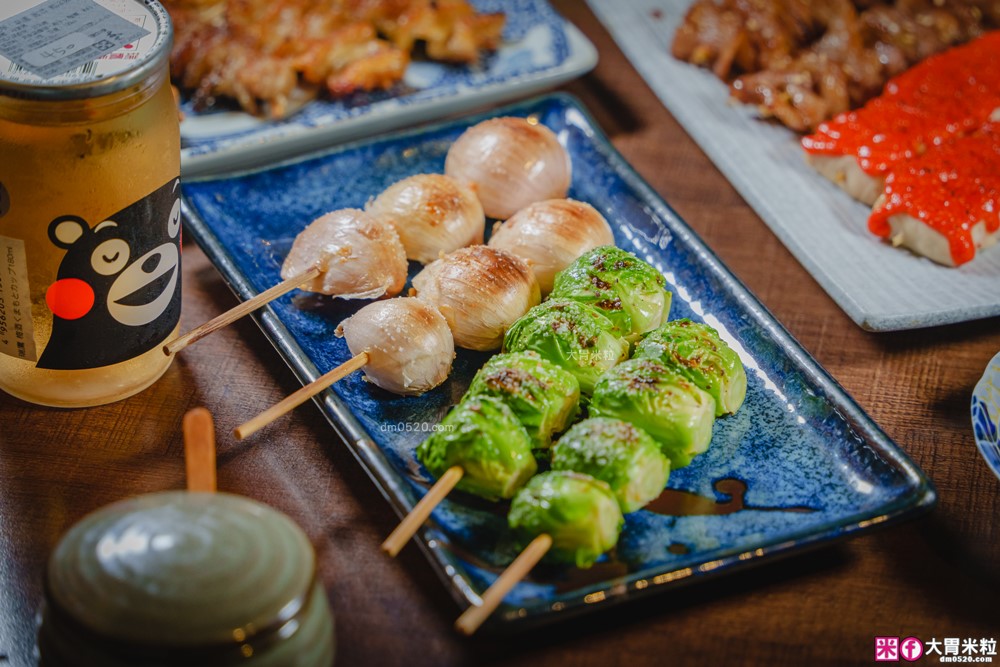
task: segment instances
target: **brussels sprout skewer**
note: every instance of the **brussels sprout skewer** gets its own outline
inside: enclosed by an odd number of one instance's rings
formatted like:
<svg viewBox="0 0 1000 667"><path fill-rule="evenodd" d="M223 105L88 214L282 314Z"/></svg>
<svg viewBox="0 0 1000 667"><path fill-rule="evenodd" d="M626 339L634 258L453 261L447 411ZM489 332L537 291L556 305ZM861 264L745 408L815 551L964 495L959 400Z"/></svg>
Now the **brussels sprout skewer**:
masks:
<svg viewBox="0 0 1000 667"><path fill-rule="evenodd" d="M456 630L470 635L499 605L506 594L546 555L588 568L598 557L616 544L625 513L636 511L659 495L666 484L670 465L656 443L648 434L626 422L604 418L591 418L576 424L554 445L553 470L535 477L515 495L508 518L509 526L523 535L534 537L529 545L483 595L481 605L469 608L456 622Z"/></svg>
<svg viewBox="0 0 1000 667"><path fill-rule="evenodd" d="M512 497L538 470L531 446L531 438L509 406L496 396L468 396L444 418L442 427L418 446L417 457L438 480L421 501L383 543L382 550L391 556L396 556L438 504L454 488L491 500Z"/></svg>
<svg viewBox="0 0 1000 667"><path fill-rule="evenodd" d="M664 366L655 360L635 358L620 364L604 375L596 385L589 407L591 416L616 418L629 422L644 430L659 443L663 452L670 460L673 469L688 465L694 456L705 451L710 444L715 416L715 402L712 397L674 369Z"/></svg>
<svg viewBox="0 0 1000 667"><path fill-rule="evenodd" d="M719 335L717 331L708 325L694 322L689 319L681 319L665 323L644 337L635 349L634 358L646 358L653 359L678 371L697 386L710 394L716 402L716 416L736 412L744 400L747 389L746 372L738 355Z"/></svg>
<svg viewBox="0 0 1000 667"><path fill-rule="evenodd" d="M468 396L446 416L439 429L417 447L417 457L428 471L437 478L454 466L460 466L465 472L456 485L458 489L490 500L510 498L538 469L532 450L530 437L511 409L500 399L490 396Z"/></svg>
<svg viewBox="0 0 1000 667"><path fill-rule="evenodd" d="M573 562L580 567L589 567L602 554L615 546L624 520L616 498L607 484L588 475L569 471L550 471L536 476L514 496L508 516L508 525L523 538L532 538L527 547L484 593L481 604L467 609L455 623L456 630L467 635L472 634L500 604L507 593L546 555L563 562Z"/></svg>
<svg viewBox="0 0 1000 667"><path fill-rule="evenodd" d="M465 400L476 397L493 397L507 405L530 439L530 447L543 449L549 447L552 434L563 430L575 417L580 394L578 381L572 374L532 352L495 355L475 375ZM383 543L382 550L393 558L417 531L433 510L461 480L465 472L461 465L454 465L443 473L435 484ZM420 452L427 452L430 448L422 445ZM437 466L432 472L439 471L442 466Z"/></svg>
<svg viewBox="0 0 1000 667"><path fill-rule="evenodd" d="M525 549L484 593L481 605L470 607L456 620L455 629L466 635L472 634L500 604L505 596L545 555L583 567L590 567L600 555L615 546L624 521L623 513L636 511L660 494L666 483L670 465L656 443L648 434L626 422L604 418L590 418L572 427L554 446L553 471L537 475L515 495L508 517L508 525L523 537L533 537Z"/></svg>
<svg viewBox="0 0 1000 667"><path fill-rule="evenodd" d="M662 452L659 444L646 432L626 421L602 417L592 417L574 425L555 444L552 450L552 469L572 471L590 475L608 484L618 501L623 513L630 513L638 510L661 494L669 477L670 461Z"/></svg>
<svg viewBox="0 0 1000 667"><path fill-rule="evenodd" d="M633 343L645 333L657 327L667 319L672 299L671 293L665 290L666 280L656 268L632 254L613 245L597 247L585 253L555 277L551 298L572 300L595 307L613 322L613 331Z"/></svg>
<svg viewBox="0 0 1000 667"><path fill-rule="evenodd" d="M546 449L550 447L553 435L566 429L574 420L579 410L580 386L575 375L555 363L543 358L535 351L528 351L495 355L476 373L467 392L466 396L495 396L508 405L532 439L532 446L536 449Z"/></svg>
<svg viewBox="0 0 1000 667"><path fill-rule="evenodd" d="M614 327L611 321L597 309L585 304L565 299L550 299L530 310L510 327L504 337L504 350L508 352L533 351L576 376L583 394L589 395L598 379L607 370L627 358L629 349L628 343L613 331Z"/></svg>

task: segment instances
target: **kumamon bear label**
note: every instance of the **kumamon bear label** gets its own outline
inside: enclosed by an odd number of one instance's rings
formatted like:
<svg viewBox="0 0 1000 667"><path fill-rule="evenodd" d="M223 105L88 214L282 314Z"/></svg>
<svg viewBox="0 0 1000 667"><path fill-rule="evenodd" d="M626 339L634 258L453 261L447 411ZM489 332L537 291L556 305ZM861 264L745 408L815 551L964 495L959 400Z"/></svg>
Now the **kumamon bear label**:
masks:
<svg viewBox="0 0 1000 667"><path fill-rule="evenodd" d="M6 239L0 258L16 269L16 295L6 286L3 307L12 312L15 295L22 326L0 346L0 390L26 401L61 407L88 407L126 398L148 387L170 367L171 359L158 348L178 330L180 302L180 225L179 204L180 142L176 104L170 89L168 66L172 31L166 10L155 0L0 0L0 183L0 236Z"/></svg>
<svg viewBox="0 0 1000 667"><path fill-rule="evenodd" d="M180 253L181 227L179 180L174 179L139 201L100 221L89 221L72 214L57 217L48 224L48 236L54 246L65 251L54 280L46 289L45 302L52 316L52 334L37 363L38 368L65 370L102 367L125 361L154 348L172 332L179 322L181 301Z"/></svg>

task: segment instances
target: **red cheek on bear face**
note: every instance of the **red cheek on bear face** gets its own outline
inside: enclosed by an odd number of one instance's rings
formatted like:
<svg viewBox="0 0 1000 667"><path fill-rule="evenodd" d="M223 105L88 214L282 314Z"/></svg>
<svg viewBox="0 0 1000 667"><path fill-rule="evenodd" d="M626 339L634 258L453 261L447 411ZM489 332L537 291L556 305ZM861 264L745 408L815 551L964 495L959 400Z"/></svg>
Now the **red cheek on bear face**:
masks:
<svg viewBox="0 0 1000 667"><path fill-rule="evenodd" d="M47 305L54 315L64 320L74 320L85 316L93 307L95 300L95 295L91 286L82 280L75 278L59 279L47 289L45 297Z"/></svg>

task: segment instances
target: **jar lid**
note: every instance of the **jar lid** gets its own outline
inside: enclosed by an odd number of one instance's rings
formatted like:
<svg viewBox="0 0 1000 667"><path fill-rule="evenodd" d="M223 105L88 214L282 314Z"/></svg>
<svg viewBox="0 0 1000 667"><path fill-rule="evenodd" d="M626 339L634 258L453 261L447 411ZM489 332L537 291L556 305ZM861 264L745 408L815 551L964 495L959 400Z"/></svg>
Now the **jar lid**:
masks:
<svg viewBox="0 0 1000 667"><path fill-rule="evenodd" d="M64 536L49 560L46 585L48 602L54 609L103 640L141 646L188 649L226 646L251 641L255 635L271 632L298 614L307 603L315 569L315 555L304 532L286 516L260 503L236 495L174 491L146 495L109 505L85 517Z"/></svg>
<svg viewBox="0 0 1000 667"><path fill-rule="evenodd" d="M121 90L146 80L168 60L172 39L172 26L166 10L155 0L4 0L0 5L0 94L23 99L60 100L93 98Z"/></svg>

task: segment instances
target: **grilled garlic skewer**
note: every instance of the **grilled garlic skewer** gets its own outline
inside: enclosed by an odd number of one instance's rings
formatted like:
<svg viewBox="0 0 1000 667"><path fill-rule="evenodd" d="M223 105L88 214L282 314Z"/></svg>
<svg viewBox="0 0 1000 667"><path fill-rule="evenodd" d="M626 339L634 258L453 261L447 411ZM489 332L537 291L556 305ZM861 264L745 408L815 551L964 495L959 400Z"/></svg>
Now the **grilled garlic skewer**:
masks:
<svg viewBox="0 0 1000 667"><path fill-rule="evenodd" d="M485 223L484 210L475 194L470 188L447 176L438 174L418 174L399 181L390 186L366 206L366 211L394 227L405 249L407 258L426 264L436 259L443 253L448 253L466 246L483 243Z"/></svg>
<svg viewBox="0 0 1000 667"><path fill-rule="evenodd" d="M436 387L448 377L455 354L453 339L447 322L433 306L412 298L397 298L371 303L340 324L336 333L345 337L349 349L354 356L235 429L234 436L241 440L258 431L355 371L363 368L367 379L379 387L402 395L417 395Z"/></svg>
<svg viewBox="0 0 1000 667"><path fill-rule="evenodd" d="M475 190L486 215L493 218L505 219L529 204L548 199L565 197L571 182L571 162L568 154L552 131L536 122L511 116L486 120L468 129L453 143L446 156L445 173Z"/></svg>
<svg viewBox="0 0 1000 667"><path fill-rule="evenodd" d="M337 329L337 334L343 336L352 355L368 354L368 361L364 368L365 377L374 384L388 391L403 395L418 395L438 386L448 377L455 354L453 336L444 318L436 308L418 299L408 298L396 298L372 303L342 322Z"/></svg>
<svg viewBox="0 0 1000 667"><path fill-rule="evenodd" d="M162 349L169 356L297 288L349 299L378 298L397 295L405 284L408 269L404 249L393 227L357 209L343 209L326 214L315 220L297 236L281 270L282 282L165 344Z"/></svg>
<svg viewBox="0 0 1000 667"><path fill-rule="evenodd" d="M319 267L320 274L301 286L307 290L348 299L370 299L397 295L403 288L407 275L406 253L393 226L359 209L342 209L324 215L314 221L297 236L281 270L281 276L286 279L302 274L312 267Z"/></svg>
<svg viewBox="0 0 1000 667"><path fill-rule="evenodd" d="M479 245L458 250L427 265L412 281L417 297L437 307L450 325L457 346L469 349L486 351L499 349L506 329L529 309L540 302L540 291L533 272L524 261L505 251Z"/></svg>
<svg viewBox="0 0 1000 667"><path fill-rule="evenodd" d="M527 261L534 271L543 296L552 291L555 275L570 265L580 256L590 250L601 246L614 244L612 230L603 216L589 204L569 199L551 199L532 204L518 211L495 230L489 242L489 246L506 250Z"/></svg>

